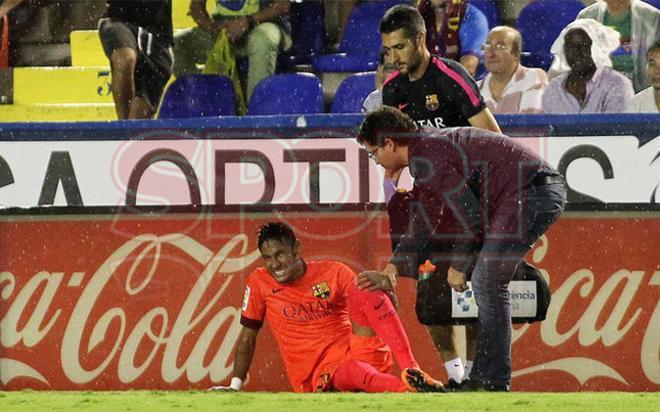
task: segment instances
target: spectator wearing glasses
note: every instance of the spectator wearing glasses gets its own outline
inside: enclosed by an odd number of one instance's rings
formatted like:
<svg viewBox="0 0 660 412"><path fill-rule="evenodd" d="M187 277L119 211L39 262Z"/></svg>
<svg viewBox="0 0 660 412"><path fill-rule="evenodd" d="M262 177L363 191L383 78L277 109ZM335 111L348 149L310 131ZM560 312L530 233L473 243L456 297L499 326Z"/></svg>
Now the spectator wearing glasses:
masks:
<svg viewBox="0 0 660 412"><path fill-rule="evenodd" d="M488 74L479 84L480 90L489 109L495 114L531 114L540 113L543 92L548 83L546 74L542 69L522 67L520 60L522 49L522 39L520 33L511 27L499 26L492 29L489 33L486 41L482 46L485 64Z"/></svg>
<svg viewBox="0 0 660 412"><path fill-rule="evenodd" d="M631 81L622 74L612 69L609 54L619 46L619 34L614 29L605 26L593 19L579 19L566 26L550 48L554 58L550 71L562 73L551 80L543 95L542 102L543 112L547 114L621 112L625 111L627 103L634 94Z"/></svg>

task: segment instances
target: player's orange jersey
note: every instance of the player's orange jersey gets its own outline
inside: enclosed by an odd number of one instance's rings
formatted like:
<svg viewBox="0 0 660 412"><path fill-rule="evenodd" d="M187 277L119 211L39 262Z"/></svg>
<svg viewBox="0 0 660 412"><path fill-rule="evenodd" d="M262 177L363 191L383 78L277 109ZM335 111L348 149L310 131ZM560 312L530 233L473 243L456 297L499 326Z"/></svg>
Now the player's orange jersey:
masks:
<svg viewBox="0 0 660 412"><path fill-rule="evenodd" d="M346 291L355 281L356 274L344 264L332 261L319 261L306 263L306 273L299 279L289 284L279 284L264 267L256 269L247 279L242 309L241 324L250 327L260 327L266 317L279 347L290 383L295 392L307 392L314 391L320 375L326 373L331 375L338 364L350 358L351 325L347 308Z"/></svg>

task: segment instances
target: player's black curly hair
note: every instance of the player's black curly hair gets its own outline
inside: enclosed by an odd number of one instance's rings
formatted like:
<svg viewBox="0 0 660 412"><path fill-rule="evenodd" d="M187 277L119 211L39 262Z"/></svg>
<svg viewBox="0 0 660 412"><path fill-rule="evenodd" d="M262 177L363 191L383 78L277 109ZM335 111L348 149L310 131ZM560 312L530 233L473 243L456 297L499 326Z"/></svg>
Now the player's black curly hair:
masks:
<svg viewBox="0 0 660 412"><path fill-rule="evenodd" d="M296 244L297 239L293 230L289 225L283 222L269 222L258 229L258 246L260 250L264 242L271 240L276 240L289 245L292 247Z"/></svg>
<svg viewBox="0 0 660 412"><path fill-rule="evenodd" d="M383 141L384 137L391 139L402 145L407 145L411 139L418 138L418 127L414 120L407 115L397 109L387 106L383 106L367 115L359 128L357 138L358 144L366 143L373 146L383 146Z"/></svg>

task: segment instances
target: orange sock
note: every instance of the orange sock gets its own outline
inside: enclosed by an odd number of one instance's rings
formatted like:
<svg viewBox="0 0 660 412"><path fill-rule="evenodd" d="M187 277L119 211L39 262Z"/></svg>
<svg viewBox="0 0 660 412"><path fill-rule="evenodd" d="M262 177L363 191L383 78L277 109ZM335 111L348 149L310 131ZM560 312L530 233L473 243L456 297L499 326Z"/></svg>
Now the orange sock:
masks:
<svg viewBox="0 0 660 412"><path fill-rule="evenodd" d="M418 368L419 366L415 359L405 330L395 308L387 295L381 291L372 292L358 289L354 284L347 292L348 308L350 320L359 325L371 327L376 332L383 342L389 346L400 368Z"/></svg>

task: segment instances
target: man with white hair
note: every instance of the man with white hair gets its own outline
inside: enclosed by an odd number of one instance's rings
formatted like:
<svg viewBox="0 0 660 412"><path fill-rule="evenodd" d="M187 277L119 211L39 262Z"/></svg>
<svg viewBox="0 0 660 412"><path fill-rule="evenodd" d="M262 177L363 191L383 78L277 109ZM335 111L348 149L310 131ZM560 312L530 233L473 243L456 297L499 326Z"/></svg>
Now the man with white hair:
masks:
<svg viewBox="0 0 660 412"><path fill-rule="evenodd" d="M543 112L551 114L564 113L581 113L624 112L629 99L634 95L631 80L611 68L610 52L618 47L619 37L616 31L592 19L579 19L569 24L560 34L551 47L554 58L550 71L562 73L551 80L543 95L542 102Z"/></svg>
<svg viewBox="0 0 660 412"><path fill-rule="evenodd" d="M609 27L613 27L619 34L620 38L619 46L611 53L613 69L625 74L632 81L636 93L649 86L649 83L645 76L646 60L647 51L655 41L660 40L660 10L653 6L641 0L600 0L582 10L578 15L578 19L592 18Z"/></svg>
<svg viewBox="0 0 660 412"><path fill-rule="evenodd" d="M538 68L528 68L520 64L520 59L522 51L522 40L520 32L511 27L503 26L497 26L490 31L482 48L484 55L484 62L488 73L484 79L479 82L479 88L489 109L495 114L533 114L541 112L541 103L543 92L548 83L547 76L543 70Z"/></svg>

